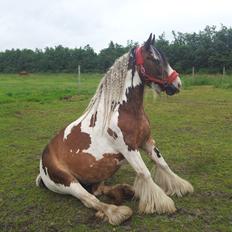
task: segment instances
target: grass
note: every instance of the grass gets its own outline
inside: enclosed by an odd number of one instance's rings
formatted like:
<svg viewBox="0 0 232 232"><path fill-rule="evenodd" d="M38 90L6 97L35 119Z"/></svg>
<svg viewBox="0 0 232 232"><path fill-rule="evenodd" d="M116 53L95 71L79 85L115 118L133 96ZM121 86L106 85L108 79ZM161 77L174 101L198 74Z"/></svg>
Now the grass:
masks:
<svg viewBox="0 0 232 232"><path fill-rule="evenodd" d="M0 231L166 231L232 231L232 161L231 157L232 149L232 93L231 88L223 87L231 84L231 78L223 79L222 84L218 85L220 77L207 77L206 85L199 84L196 79L184 77L184 84L186 88L178 95L171 97L163 95L154 99L150 90L146 90L145 101L145 107L150 119L153 135L159 147L172 169L181 176L189 180L195 188L194 194L183 198L172 197L178 210L174 215L138 215L137 210L137 202L126 202L135 211L132 219L117 227L95 220L94 211L85 207L77 200L70 196L63 196L35 186L35 178L38 173L38 165L41 152L52 136L62 128L81 115L93 94L100 79L100 75L84 75L81 81L81 86L77 90L77 76L70 74L48 75L38 74L27 77L20 77L16 75L0 75L0 200ZM125 182L133 184L134 172L127 164L107 182L111 184ZM152 164L143 154L146 163L151 168ZM202 79L206 77L198 77Z"/></svg>
<svg viewBox="0 0 232 232"><path fill-rule="evenodd" d="M193 86L211 85L215 87L220 88L228 89L232 88L232 76L226 75L225 76L221 75L204 75L206 74L200 75L199 74L194 76L188 75L183 78L184 86L187 88Z"/></svg>

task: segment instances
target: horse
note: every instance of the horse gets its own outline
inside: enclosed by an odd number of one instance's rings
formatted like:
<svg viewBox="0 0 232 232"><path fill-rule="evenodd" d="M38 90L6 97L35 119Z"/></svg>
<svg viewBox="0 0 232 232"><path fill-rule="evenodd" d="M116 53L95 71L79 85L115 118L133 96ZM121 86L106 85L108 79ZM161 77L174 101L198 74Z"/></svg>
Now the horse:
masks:
<svg viewBox="0 0 232 232"><path fill-rule="evenodd" d="M136 46L116 60L112 67L108 70L100 82L95 94L83 114L56 135L45 148L40 159L40 172L36 179L37 186L44 185L47 189L60 194L69 194L80 200L85 206L96 210L96 216L114 225L118 225L132 216L132 208L121 204L121 200L126 197L139 199L138 211L142 214L149 214L154 213L161 214L165 213L170 214L176 211L175 205L170 196L174 195L181 196L194 191L191 184L174 173L167 164L157 147L155 141L152 137L149 120L144 111L143 100L145 86L150 86L157 94L163 92L171 96L181 91L181 81L179 75L170 65L163 53L155 47L155 37L151 34L145 43L141 46ZM104 185L104 181L113 176L124 163L129 163L136 173L136 177L133 186L126 184L118 184L114 186ZM150 159L156 166L156 172L154 178L141 157L140 150L144 150ZM118 200L115 204L104 203L96 197L105 194Z"/></svg>

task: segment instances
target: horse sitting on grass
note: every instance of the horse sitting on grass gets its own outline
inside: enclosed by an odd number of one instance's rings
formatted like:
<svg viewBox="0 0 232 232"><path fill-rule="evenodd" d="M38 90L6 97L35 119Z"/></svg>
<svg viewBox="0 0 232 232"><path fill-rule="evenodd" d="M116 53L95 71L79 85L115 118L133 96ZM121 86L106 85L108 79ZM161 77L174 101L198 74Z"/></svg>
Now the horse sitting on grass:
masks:
<svg viewBox="0 0 232 232"><path fill-rule="evenodd" d="M85 206L97 210L96 216L109 221L112 225L117 225L131 217L132 211L128 206L102 203L96 196L103 194L116 198L119 204L124 197L129 196L139 199L139 213L156 213L160 214L167 213L172 213L176 210L173 200L168 196L173 195L181 196L194 191L191 184L177 175L171 170L159 151L151 135L150 124L148 118L145 113L143 103L144 89L146 85L152 88L158 93L164 91L168 95L173 95L179 92L181 87L181 81L177 72L171 68L165 57L154 45L154 39L151 34L149 38L142 47L136 47L116 60L101 81L96 92L82 116L70 124L51 140L44 150L40 162L40 172L36 180L38 186L43 183L49 190L62 194L69 194L79 199ZM121 184L113 186L107 186L102 182L109 178L123 165L124 161L128 162L137 174L133 186ZM139 149L143 149L157 166L154 181L140 154Z"/></svg>

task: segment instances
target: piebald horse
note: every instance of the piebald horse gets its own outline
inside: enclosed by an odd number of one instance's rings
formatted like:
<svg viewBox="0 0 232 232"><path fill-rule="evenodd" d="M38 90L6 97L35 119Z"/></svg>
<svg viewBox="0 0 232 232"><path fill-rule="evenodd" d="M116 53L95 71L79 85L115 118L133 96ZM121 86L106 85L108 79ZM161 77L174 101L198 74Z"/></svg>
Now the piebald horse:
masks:
<svg viewBox="0 0 232 232"><path fill-rule="evenodd" d="M151 33L149 38L142 46L134 48L129 52L118 58L102 79L96 92L82 116L70 124L56 135L44 149L40 162L40 172L36 180L38 186L42 184L52 191L62 194L69 194L79 199L85 206L97 210L96 215L114 225L120 224L132 215L132 210L127 206L103 203L96 196L103 194L115 197L120 202L122 198L128 195L139 199L139 213L173 213L176 209L173 201L169 196L174 194L181 196L194 191L191 184L174 173L167 164L156 146L151 134L149 121L144 111L143 100L145 85L149 86L159 93L163 91L170 95L180 92L181 81L177 72L171 68L164 55L154 45L154 38ZM103 185L103 181L111 177L125 161L128 162L137 174L133 186L125 184L119 184L112 187ZM143 150L157 166L154 181L140 154L139 148Z"/></svg>

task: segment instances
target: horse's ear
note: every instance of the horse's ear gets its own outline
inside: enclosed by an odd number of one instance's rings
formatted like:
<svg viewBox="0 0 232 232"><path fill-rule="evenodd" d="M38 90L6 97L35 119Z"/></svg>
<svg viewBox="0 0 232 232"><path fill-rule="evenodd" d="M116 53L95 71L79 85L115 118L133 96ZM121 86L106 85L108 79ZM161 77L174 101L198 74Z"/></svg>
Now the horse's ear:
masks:
<svg viewBox="0 0 232 232"><path fill-rule="evenodd" d="M151 43L153 45L155 45L155 35L154 33Z"/></svg>
<svg viewBox="0 0 232 232"><path fill-rule="evenodd" d="M148 39L145 43L144 46L147 51L148 49L149 51L150 47L152 40L152 33L151 33Z"/></svg>

